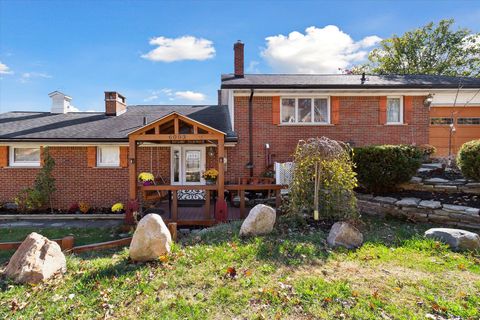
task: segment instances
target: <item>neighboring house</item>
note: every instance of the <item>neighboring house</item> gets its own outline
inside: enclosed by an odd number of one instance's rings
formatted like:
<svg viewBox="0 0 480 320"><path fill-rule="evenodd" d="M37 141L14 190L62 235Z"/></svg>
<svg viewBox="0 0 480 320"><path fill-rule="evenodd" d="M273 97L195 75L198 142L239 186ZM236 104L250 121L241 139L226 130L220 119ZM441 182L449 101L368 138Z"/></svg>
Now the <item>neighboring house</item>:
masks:
<svg viewBox="0 0 480 320"><path fill-rule="evenodd" d="M105 92L105 113L69 112L70 98L59 92L52 92L52 112L9 112L0 115L0 201L11 201L22 188L31 186L42 162L42 147L49 146L56 163L54 172L58 189L54 198L55 207L66 208L74 201L85 201L94 206L109 206L116 202L141 197L136 179L139 172L150 171L157 177L157 183L185 189L216 190L233 190L240 178L260 176L276 162L289 162L298 140L322 136L344 141L356 146L372 144L432 144L438 147L440 155L448 154L448 140L454 153L463 141L480 138L480 93L480 79L417 75L391 75L387 76L357 75L298 75L244 74L243 43L234 44L235 66L233 74L222 75L218 106L161 106L155 105L127 106L125 97L116 92ZM217 168L221 173L216 188L207 187L200 173L209 168ZM450 140L450 123L454 123L456 131ZM453 108L455 96L460 107ZM457 96L459 82L462 87Z"/></svg>

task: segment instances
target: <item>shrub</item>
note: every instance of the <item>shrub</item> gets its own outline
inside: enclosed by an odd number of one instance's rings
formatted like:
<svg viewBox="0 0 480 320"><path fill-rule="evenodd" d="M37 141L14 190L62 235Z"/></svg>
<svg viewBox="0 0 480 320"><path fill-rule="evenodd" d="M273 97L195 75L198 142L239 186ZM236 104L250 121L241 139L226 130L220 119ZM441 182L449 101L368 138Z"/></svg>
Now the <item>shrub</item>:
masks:
<svg viewBox="0 0 480 320"><path fill-rule="evenodd" d="M432 145L428 144L425 144L418 146L419 151L423 153L424 157L428 158L436 152L436 148Z"/></svg>
<svg viewBox="0 0 480 320"><path fill-rule="evenodd" d="M458 153L457 164L461 171L463 175L467 178L475 180L480 181L480 139L467 142L463 144Z"/></svg>
<svg viewBox="0 0 480 320"><path fill-rule="evenodd" d="M111 211L115 213L119 213L123 212L124 208L123 204L121 203L116 203L112 206Z"/></svg>
<svg viewBox="0 0 480 320"><path fill-rule="evenodd" d="M79 202L79 208L80 212L84 213L82 214L86 214L90 211L90 207L88 203L84 202Z"/></svg>
<svg viewBox="0 0 480 320"><path fill-rule="evenodd" d="M354 149L353 156L353 160L356 166L355 170L358 176L359 184L368 191L373 192L391 191L395 189L398 184L407 182L413 177L420 166L424 154L417 148L413 146L403 145L375 145L373 146L359 147Z"/></svg>
<svg viewBox="0 0 480 320"><path fill-rule="evenodd" d="M317 210L322 218L335 219L353 218L357 215L356 204L356 199L353 190L356 186L357 181L352 168L353 164L349 155L349 150L347 145L337 141L322 137L299 142L294 155L293 176L290 195L291 211L299 213L303 210L310 212ZM318 195L316 200L315 193L316 188ZM318 208L315 207L318 200Z"/></svg>
<svg viewBox="0 0 480 320"><path fill-rule="evenodd" d="M80 210L79 204L76 202L75 202L71 204L68 210L68 213L73 214L78 213L76 212Z"/></svg>

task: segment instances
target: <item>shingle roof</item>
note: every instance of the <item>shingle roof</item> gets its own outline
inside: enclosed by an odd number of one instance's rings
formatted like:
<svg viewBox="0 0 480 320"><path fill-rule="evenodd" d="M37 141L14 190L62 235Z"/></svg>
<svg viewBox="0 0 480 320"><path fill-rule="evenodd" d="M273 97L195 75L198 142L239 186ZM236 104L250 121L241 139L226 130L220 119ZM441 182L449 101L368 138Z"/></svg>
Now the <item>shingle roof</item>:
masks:
<svg viewBox="0 0 480 320"><path fill-rule="evenodd" d="M47 112L11 112L0 114L0 141L35 141L39 140L44 141L127 141L129 133L143 126L143 118L146 117L148 124L173 112L177 112L226 133L226 141L236 141L236 136L232 129L231 123L227 106L220 106L152 105L134 105L128 107L126 112L118 116L107 116L103 113L87 112L79 112L63 114L54 114Z"/></svg>
<svg viewBox="0 0 480 320"><path fill-rule="evenodd" d="M221 87L225 89L248 89L253 88L276 89L284 89L288 88L297 89L313 88L320 89L357 89L380 88L390 89L399 88L458 88L460 82L464 88L480 88L480 78L458 77L427 75L366 75L366 81L362 84L361 75L325 74L248 74L243 77L236 77L232 74L223 74L221 81Z"/></svg>

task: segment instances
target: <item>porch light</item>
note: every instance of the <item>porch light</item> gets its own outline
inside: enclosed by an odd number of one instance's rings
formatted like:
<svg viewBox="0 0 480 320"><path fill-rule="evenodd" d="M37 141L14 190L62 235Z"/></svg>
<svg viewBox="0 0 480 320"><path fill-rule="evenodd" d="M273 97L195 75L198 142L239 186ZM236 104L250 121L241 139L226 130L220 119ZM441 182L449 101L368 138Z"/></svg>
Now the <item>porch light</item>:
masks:
<svg viewBox="0 0 480 320"><path fill-rule="evenodd" d="M133 158L128 159L130 160L130 164L134 164L135 163L135 159Z"/></svg>
<svg viewBox="0 0 480 320"><path fill-rule="evenodd" d="M270 147L269 143L266 143L265 146L266 149L270 149Z"/></svg>
<svg viewBox="0 0 480 320"><path fill-rule="evenodd" d="M209 147L208 150L208 156L210 157L214 157L215 153L213 147Z"/></svg>
<svg viewBox="0 0 480 320"><path fill-rule="evenodd" d="M430 107L433 101L433 94L429 93L431 94L428 94L424 101L424 106L426 107Z"/></svg>

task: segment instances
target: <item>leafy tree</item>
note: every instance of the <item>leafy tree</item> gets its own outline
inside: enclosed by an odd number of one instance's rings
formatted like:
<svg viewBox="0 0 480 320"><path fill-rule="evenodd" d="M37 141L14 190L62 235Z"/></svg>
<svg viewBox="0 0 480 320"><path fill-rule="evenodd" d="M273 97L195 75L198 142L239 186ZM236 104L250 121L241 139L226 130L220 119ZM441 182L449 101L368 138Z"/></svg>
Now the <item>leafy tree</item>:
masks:
<svg viewBox="0 0 480 320"><path fill-rule="evenodd" d="M401 36L394 35L390 38L382 40L379 47L371 51L368 58L369 62L363 65L352 68L351 72L356 74L365 72L376 74L425 74L455 76L465 76L480 77L480 33L472 33L467 29L453 30L454 19L442 20L436 25L432 22L420 28L407 32Z"/></svg>

